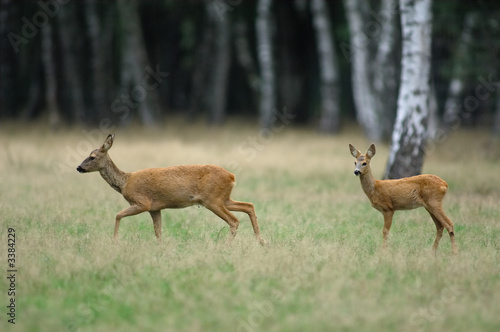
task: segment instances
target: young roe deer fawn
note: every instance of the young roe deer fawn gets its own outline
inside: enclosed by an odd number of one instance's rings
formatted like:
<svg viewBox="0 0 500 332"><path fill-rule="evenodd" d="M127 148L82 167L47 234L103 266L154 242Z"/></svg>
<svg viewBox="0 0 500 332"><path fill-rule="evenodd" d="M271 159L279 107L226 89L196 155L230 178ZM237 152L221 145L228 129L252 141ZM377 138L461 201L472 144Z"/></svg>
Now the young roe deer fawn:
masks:
<svg viewBox="0 0 500 332"><path fill-rule="evenodd" d="M131 206L119 212L116 216L115 222L114 239L117 239L120 220L125 217L148 211L153 219L154 229L157 239L161 240L161 210L168 208L183 208L194 205L202 205L214 213L230 225L231 241L236 234L240 221L229 211L237 211L246 213L250 218L256 238L261 244L265 244L261 237L253 204L231 200L230 195L236 179L233 174L218 166L212 165L191 165L144 169L129 173L121 171L113 162L108 154L114 139L114 135L109 135L100 148L93 151L77 168L78 172L83 173L99 171L104 180L114 189L123 195Z"/></svg>
<svg viewBox="0 0 500 332"><path fill-rule="evenodd" d="M444 214L442 207L442 201L447 191L448 187L447 183L440 178L434 175L427 174L392 180L375 180L372 174L370 166L370 162L376 151L373 143L365 154L361 154L353 145L349 144L350 151L353 157L356 158L354 174L360 177L361 186L369 199L373 207L382 213L384 217L383 240L383 246L386 247L387 239L392 222L393 215L396 210L408 210L423 206L427 210L435 224L437 229L437 234L433 246L434 253L436 251L443 233L445 227L449 234L452 246L453 253L456 254L458 250L455 241L454 230L452 221Z"/></svg>

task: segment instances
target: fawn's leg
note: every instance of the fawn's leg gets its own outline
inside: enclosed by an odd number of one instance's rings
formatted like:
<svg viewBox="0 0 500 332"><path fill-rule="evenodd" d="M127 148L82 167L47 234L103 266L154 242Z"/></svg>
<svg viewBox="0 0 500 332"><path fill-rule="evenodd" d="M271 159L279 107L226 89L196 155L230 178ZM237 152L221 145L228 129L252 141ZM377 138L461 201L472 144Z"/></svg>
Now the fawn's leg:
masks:
<svg viewBox="0 0 500 332"><path fill-rule="evenodd" d="M394 211L389 210L391 211L386 211L382 212L384 217L383 239L383 248L386 248L387 246L387 241L390 229L392 224L392 220L394 212Z"/></svg>

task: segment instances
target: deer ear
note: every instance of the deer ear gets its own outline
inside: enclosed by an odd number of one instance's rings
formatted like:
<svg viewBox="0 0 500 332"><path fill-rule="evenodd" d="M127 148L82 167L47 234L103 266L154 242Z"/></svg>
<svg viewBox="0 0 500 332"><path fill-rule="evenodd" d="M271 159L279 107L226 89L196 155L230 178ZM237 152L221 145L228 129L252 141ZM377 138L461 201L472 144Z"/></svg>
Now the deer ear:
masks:
<svg viewBox="0 0 500 332"><path fill-rule="evenodd" d="M360 155L361 155L360 151L356 149L353 145L349 144L349 148L352 156L355 158L356 158Z"/></svg>
<svg viewBox="0 0 500 332"><path fill-rule="evenodd" d="M373 145L372 143L368 150L366 154L367 157L371 158L375 155L376 151L374 143Z"/></svg>
<svg viewBox="0 0 500 332"><path fill-rule="evenodd" d="M101 150L106 151L108 151L112 146L114 139L115 135L110 133L104 142L101 148Z"/></svg>

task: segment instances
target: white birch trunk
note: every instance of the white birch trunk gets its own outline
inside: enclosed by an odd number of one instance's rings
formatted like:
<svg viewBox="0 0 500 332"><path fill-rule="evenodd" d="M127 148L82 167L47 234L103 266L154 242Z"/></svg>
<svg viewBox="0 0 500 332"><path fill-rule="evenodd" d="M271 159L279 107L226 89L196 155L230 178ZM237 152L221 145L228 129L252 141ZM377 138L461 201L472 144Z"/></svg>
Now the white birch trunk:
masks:
<svg viewBox="0 0 500 332"><path fill-rule="evenodd" d="M338 77L339 77L337 60L333 44L333 36L331 32L330 20L328 14L328 8L325 0L312 0L311 5L311 9L313 16L314 26L316 30L316 42L318 50L318 54L320 67L321 87L321 106L320 131L328 133L337 133L339 129L339 119L340 115Z"/></svg>
<svg viewBox="0 0 500 332"><path fill-rule="evenodd" d="M401 82L398 103L397 115L392 137L392 144L384 178L399 178L419 174L422 168L427 134L427 126L429 110L430 80L431 45L431 27L432 23L431 0L400 0L402 35L403 39L402 52L402 63Z"/></svg>
<svg viewBox="0 0 500 332"><path fill-rule="evenodd" d="M350 45L341 44L342 51L352 65L352 86L354 101L357 113L357 120L363 128L368 138L374 141L380 141L385 137L389 136L393 121L397 96L397 79L398 67L394 64L396 56L397 33L396 22L398 12L397 0L382 0L381 9L377 12L370 9L371 2L363 0L344 0L350 34Z"/></svg>
<svg viewBox="0 0 500 332"><path fill-rule="evenodd" d="M377 52L375 58L373 72L373 87L376 100L377 101L376 108L382 132L382 136L386 138L390 137L392 130L396 113L399 82L399 67L396 63L397 57L400 51L396 49L398 33L397 25L399 17L399 9L398 0L381 0L381 8L379 12L371 12L371 18L378 23L380 31L380 38L378 39Z"/></svg>
<svg viewBox="0 0 500 332"><path fill-rule="evenodd" d="M273 111L276 103L275 84L272 38L271 17L271 8L272 0L259 0L257 6L256 32L258 57L260 68L260 103L259 107L260 115L260 125L264 128L268 128L271 126L273 119Z"/></svg>
<svg viewBox="0 0 500 332"><path fill-rule="evenodd" d="M368 138L375 141L380 141L382 132L378 125L375 106L375 99L372 92L370 72L369 65L371 62L369 46L370 40L364 33L365 18L367 15L369 3L364 0L345 0L344 3L347 15L347 19L350 31L350 41L348 59L352 64L352 86L354 101L356 108L357 119L363 128Z"/></svg>

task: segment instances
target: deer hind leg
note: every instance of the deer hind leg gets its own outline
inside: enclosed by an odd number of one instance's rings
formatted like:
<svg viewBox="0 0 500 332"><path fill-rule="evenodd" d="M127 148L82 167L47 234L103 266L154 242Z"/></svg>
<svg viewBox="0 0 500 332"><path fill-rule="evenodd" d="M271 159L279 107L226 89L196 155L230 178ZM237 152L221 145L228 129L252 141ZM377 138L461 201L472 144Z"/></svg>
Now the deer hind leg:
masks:
<svg viewBox="0 0 500 332"><path fill-rule="evenodd" d="M161 242L162 229L161 218L161 211L151 211L149 212L153 220L154 229L155 235L159 243L160 242Z"/></svg>
<svg viewBox="0 0 500 332"><path fill-rule="evenodd" d="M115 222L114 238L115 242L117 240L120 221L123 218L129 216L136 215L143 212L147 211L148 210L144 207L139 205L133 205L121 211L116 215Z"/></svg>
<svg viewBox="0 0 500 332"><path fill-rule="evenodd" d="M394 211L384 211L383 213L382 211L384 218L383 239L383 248L385 249L387 246L387 241L389 233L392 224L393 214L394 216Z"/></svg>
<svg viewBox="0 0 500 332"><path fill-rule="evenodd" d="M444 228L443 224L429 211L428 211L435 224L437 231L435 240L433 246L433 251L436 252L441 238L443 234Z"/></svg>
<svg viewBox="0 0 500 332"><path fill-rule="evenodd" d="M430 213L435 216L442 225L445 229L446 228L449 234L453 253L456 254L458 253L458 249L455 240L454 229L453 222L447 217L442 209L441 204L437 205L431 206L426 206L426 208L429 212Z"/></svg>
<svg viewBox="0 0 500 332"><path fill-rule="evenodd" d="M265 241L261 238L259 226L257 221L257 217L255 212L254 205L250 203L235 201L228 199L225 203L226 208L231 211L243 212L247 214L250 218L255 235L260 244L263 245L265 244Z"/></svg>
<svg viewBox="0 0 500 332"><path fill-rule="evenodd" d="M204 206L222 219L227 222L230 227L231 236L230 240L232 241L234 238L236 234L239 225L239 221L226 207L223 203L211 203L209 204L205 204Z"/></svg>

